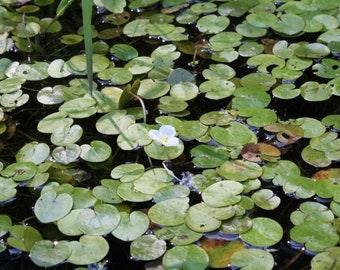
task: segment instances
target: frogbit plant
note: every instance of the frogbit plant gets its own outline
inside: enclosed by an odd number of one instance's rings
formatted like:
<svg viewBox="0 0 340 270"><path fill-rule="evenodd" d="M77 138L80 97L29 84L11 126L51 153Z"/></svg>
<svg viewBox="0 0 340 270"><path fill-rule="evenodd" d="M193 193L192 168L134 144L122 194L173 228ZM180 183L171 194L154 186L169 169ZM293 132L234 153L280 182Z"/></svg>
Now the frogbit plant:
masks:
<svg viewBox="0 0 340 270"><path fill-rule="evenodd" d="M76 267L80 269L112 269L123 260L116 252L122 246L132 260L127 259L120 269L132 269L139 263L146 269L174 269L197 270L212 268L264 269L287 268L339 269L340 171L337 166L340 159L340 120L338 100L340 93L340 45L339 0L323 1L275 1L249 0L227 1L153 0L138 1L105 0L20 1L0 0L0 191L0 265L11 267L29 264L32 269Z"/></svg>
<svg viewBox="0 0 340 270"><path fill-rule="evenodd" d="M158 129L160 130L150 130L148 133L151 138L155 141L159 142L160 143L166 147L179 145L179 139L174 135L176 135L176 131L174 127L170 125L163 125Z"/></svg>

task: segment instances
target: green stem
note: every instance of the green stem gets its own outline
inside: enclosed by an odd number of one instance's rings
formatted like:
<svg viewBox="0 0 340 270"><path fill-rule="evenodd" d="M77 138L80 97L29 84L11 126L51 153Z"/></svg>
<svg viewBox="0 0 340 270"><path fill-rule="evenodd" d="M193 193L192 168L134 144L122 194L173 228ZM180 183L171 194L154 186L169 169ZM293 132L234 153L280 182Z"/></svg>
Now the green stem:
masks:
<svg viewBox="0 0 340 270"><path fill-rule="evenodd" d="M87 75L90 93L92 94L93 90L93 54L92 33L91 25L92 19L92 11L93 1L91 0L82 0L82 9L83 21L84 41L85 45L86 65Z"/></svg>

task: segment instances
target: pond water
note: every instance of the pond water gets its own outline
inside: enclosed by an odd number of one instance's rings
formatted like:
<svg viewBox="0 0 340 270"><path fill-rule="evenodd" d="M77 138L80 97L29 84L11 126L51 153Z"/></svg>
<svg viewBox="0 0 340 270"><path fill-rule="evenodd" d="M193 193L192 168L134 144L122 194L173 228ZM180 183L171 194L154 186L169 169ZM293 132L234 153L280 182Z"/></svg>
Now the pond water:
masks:
<svg viewBox="0 0 340 270"><path fill-rule="evenodd" d="M21 269L166 269L241 269L247 265L253 269L335 269L339 268L340 196L340 141L338 137L340 128L340 27L339 1L263 1L259 0L221 1L152 0L140 1L95 1L92 10L93 65L94 85L89 87L84 41L85 25L82 20L82 3L91 1L29 1L22 3L0 0L0 48L0 102L1 108L0 144L0 270Z"/></svg>

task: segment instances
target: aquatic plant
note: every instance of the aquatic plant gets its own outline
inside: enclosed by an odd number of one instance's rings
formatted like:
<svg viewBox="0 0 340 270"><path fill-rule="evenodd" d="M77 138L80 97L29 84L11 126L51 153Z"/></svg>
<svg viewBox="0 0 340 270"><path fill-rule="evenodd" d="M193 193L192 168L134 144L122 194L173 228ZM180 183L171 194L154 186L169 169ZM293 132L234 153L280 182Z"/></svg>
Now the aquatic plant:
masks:
<svg viewBox="0 0 340 270"><path fill-rule="evenodd" d="M314 269L331 269L339 264L339 185L340 121L338 100L339 92L339 1L274 1L248 0L230 1L140 0L124 1L84 0L80 3L73 1L0 1L0 107L1 162L0 171L0 256L15 251L27 256L38 267L62 267L68 265L95 265L96 269L105 269L113 239L128 243L133 260L148 262L145 267L161 269L197 269L234 267L257 269L271 269L281 264L285 267L294 265L304 253L309 255L298 265L309 265ZM30 198L30 209L21 214L10 213L14 207L22 208L22 197ZM278 259L281 246L287 246L295 254L283 262Z"/></svg>

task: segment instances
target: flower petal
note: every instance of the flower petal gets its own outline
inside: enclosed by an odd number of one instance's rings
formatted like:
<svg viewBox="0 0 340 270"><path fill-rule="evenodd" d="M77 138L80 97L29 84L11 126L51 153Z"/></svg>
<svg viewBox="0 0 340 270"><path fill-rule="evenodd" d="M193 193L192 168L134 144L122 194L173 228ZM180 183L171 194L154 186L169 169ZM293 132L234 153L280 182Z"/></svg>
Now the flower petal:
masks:
<svg viewBox="0 0 340 270"><path fill-rule="evenodd" d="M176 137L169 137L167 141L168 142L163 142L163 145L167 147L172 146L178 146L179 144L179 139Z"/></svg>
<svg viewBox="0 0 340 270"><path fill-rule="evenodd" d="M170 137L174 137L176 135L176 131L174 127L170 125L162 125L159 130L159 131L162 135L163 136Z"/></svg>
<svg viewBox="0 0 340 270"><path fill-rule="evenodd" d="M154 140L159 140L160 142L161 138L161 135L159 131L157 130L150 130L148 133L149 136Z"/></svg>

